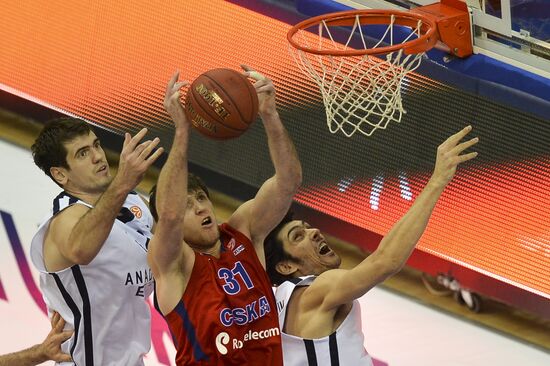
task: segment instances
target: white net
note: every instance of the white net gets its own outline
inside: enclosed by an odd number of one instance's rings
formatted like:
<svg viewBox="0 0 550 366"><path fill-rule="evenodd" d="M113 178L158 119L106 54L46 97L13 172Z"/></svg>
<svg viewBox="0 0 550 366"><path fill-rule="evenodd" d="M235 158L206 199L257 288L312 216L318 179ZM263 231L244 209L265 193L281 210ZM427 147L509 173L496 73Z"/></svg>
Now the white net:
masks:
<svg viewBox="0 0 550 366"><path fill-rule="evenodd" d="M341 131L349 138L357 132L369 136L378 129L385 129L390 122L400 122L405 111L402 104L401 91L405 76L420 65L423 53L405 55L402 49L385 54L383 59L368 55L352 56L323 55L301 50L290 46L291 53L301 70L312 78L319 86L326 110L327 124L331 134ZM330 22L321 21L318 25L317 35L302 29L295 34L293 39L305 48L337 51L358 50L358 43L364 50L402 44L419 38L425 30L420 19L412 28L396 24L394 15L388 15L388 23L376 27L386 27L378 41L372 42L364 32L361 16L356 14L346 42L336 42ZM399 36L394 30L399 27ZM402 35L405 27L407 34Z"/></svg>

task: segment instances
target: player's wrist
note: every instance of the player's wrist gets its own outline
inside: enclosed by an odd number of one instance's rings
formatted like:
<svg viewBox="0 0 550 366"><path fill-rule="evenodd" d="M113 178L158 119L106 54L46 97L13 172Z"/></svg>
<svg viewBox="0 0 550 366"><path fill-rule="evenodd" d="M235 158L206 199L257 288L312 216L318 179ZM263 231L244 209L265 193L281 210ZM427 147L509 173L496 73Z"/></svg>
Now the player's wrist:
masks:
<svg viewBox="0 0 550 366"><path fill-rule="evenodd" d="M50 360L43 344L39 344L30 348L30 355L33 362L40 363Z"/></svg>
<svg viewBox="0 0 550 366"><path fill-rule="evenodd" d="M274 106L263 109L259 111L259 114L261 118L265 120L266 118L269 119L278 118L279 116L276 106L274 104Z"/></svg>
<svg viewBox="0 0 550 366"><path fill-rule="evenodd" d="M113 179L106 192L107 192L116 197L121 196L125 196L131 191L135 188L135 185L130 182L128 178L129 174L122 169L119 169L117 173Z"/></svg>

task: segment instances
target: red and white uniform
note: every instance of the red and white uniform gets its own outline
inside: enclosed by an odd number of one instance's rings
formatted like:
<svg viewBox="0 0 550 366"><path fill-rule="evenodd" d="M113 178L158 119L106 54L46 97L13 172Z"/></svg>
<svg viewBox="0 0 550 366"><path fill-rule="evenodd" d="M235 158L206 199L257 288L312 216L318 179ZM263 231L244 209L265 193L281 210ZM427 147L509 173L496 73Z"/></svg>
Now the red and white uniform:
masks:
<svg viewBox="0 0 550 366"><path fill-rule="evenodd" d="M178 305L165 317L172 333L177 349L176 362L178 366L189 365L283 365L282 352L277 310L271 285L268 277L258 258L252 243L245 235L226 224L221 224L220 229L221 253L219 258L196 252L194 266L186 289Z"/></svg>

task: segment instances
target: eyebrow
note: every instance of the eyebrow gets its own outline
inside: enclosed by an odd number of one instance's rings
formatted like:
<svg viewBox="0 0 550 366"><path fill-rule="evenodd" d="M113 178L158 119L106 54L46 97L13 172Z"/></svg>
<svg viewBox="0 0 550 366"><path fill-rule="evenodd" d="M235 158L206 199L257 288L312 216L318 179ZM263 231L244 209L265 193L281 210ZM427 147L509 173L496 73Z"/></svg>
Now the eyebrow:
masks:
<svg viewBox="0 0 550 366"><path fill-rule="evenodd" d="M85 146L84 146L80 148L75 152L74 157L77 157L80 152L84 150L89 148L90 146L91 145L87 145ZM92 146L96 144L98 141L99 143L99 138L96 137L96 140L95 138L92 144Z"/></svg>
<svg viewBox="0 0 550 366"><path fill-rule="evenodd" d="M305 222L303 221L301 221L301 225L297 225L295 226L291 229L289 231L287 234L287 238L290 239L290 236L293 231L298 228L305 226Z"/></svg>

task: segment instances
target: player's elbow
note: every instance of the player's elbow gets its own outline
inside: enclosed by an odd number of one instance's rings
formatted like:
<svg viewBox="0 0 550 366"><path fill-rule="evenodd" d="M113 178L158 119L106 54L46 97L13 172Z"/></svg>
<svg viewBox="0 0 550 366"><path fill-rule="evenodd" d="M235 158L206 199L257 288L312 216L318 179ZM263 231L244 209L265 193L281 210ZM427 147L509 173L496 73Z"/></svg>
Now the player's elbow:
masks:
<svg viewBox="0 0 550 366"><path fill-rule="evenodd" d="M297 165L299 166L297 166L293 176L293 181L295 190L299 190L297 189L301 186L303 179L302 169L300 164Z"/></svg>
<svg viewBox="0 0 550 366"><path fill-rule="evenodd" d="M302 178L303 180L301 165L297 163L297 166L290 169L287 175L283 180L289 192L293 194L297 192L302 183Z"/></svg>

